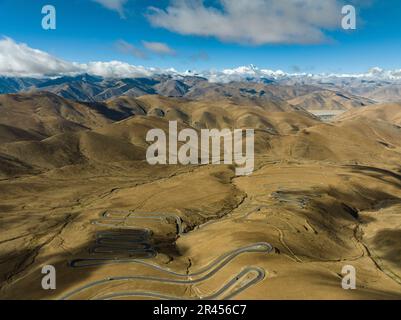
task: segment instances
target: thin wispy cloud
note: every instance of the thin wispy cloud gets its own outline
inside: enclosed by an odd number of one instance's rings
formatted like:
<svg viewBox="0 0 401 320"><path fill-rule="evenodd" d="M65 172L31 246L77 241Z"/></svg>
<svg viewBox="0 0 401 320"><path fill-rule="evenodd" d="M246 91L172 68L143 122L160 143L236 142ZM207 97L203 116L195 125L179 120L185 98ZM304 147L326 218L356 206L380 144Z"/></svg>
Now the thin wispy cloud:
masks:
<svg viewBox="0 0 401 320"><path fill-rule="evenodd" d="M201 51L197 53L192 55L189 57L192 62L203 61L208 61L210 58L207 52L203 51Z"/></svg>
<svg viewBox="0 0 401 320"><path fill-rule="evenodd" d="M124 40L118 40L115 44L117 50L122 53L133 56L137 58L144 59L149 59L149 54L147 53L152 53L161 56L176 56L176 51L171 48L165 43L157 42L141 41L142 47L140 48L129 43Z"/></svg>
<svg viewBox="0 0 401 320"><path fill-rule="evenodd" d="M239 0L216 0L217 7L207 6L203 0L173 0L166 9L154 7L148 7L149 11L146 16L153 26L164 28L183 35L193 35L217 38L225 42L230 42L253 45L274 44L284 43L289 44L300 44L317 43L327 41L324 31L339 28L341 24L341 8L344 3L340 0L327 0L323 1L309 0L255 0L251 1Z"/></svg>
<svg viewBox="0 0 401 320"><path fill-rule="evenodd" d="M129 1L127 0L91 0L100 4L104 7L110 10L116 11L120 16L121 18L125 18L125 14L124 5Z"/></svg>
<svg viewBox="0 0 401 320"><path fill-rule="evenodd" d="M131 55L137 58L143 59L147 59L149 57L148 56L145 51L123 40L118 40L115 44L116 47L119 52L126 54Z"/></svg>
<svg viewBox="0 0 401 320"><path fill-rule="evenodd" d="M143 46L148 50L159 55L165 55L174 56L176 55L176 51L169 47L167 44L159 42L154 42L142 41Z"/></svg>

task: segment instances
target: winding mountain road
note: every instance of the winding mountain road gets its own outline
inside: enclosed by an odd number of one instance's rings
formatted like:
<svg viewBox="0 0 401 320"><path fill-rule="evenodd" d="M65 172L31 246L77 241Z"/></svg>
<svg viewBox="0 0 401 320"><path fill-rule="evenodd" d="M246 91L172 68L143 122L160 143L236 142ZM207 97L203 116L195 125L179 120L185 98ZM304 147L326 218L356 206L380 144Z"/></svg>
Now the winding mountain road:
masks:
<svg viewBox="0 0 401 320"><path fill-rule="evenodd" d="M177 236L183 233L182 221L180 217L174 215L161 213L140 213L116 211L102 213L99 220L91 222L96 225L106 227L113 227L117 231L102 231L97 233L95 245L89 251L91 255L136 254L142 258L100 257L93 257L76 259L69 262L72 268L92 267L115 264L136 264L144 266L162 273L169 277L161 277L138 275L111 277L89 283L70 292L61 297L62 300L70 299L95 287L111 284L116 284L129 281L138 281L157 282L166 284L191 285L207 281L237 257L246 253L269 253L273 251L273 247L268 243L262 242L248 245L226 253L221 256L208 265L195 272L182 274L144 260L155 257L157 253L150 243L152 232L153 231L126 224L142 220L155 220L168 222L168 219L174 219L177 226ZM230 299L258 282L263 280L266 272L261 268L253 266L246 266L219 289L211 294L193 299ZM116 292L94 298L104 300L132 297L144 297L162 299L191 299L166 295L157 292L136 291ZM259 210L254 208L249 214Z"/></svg>

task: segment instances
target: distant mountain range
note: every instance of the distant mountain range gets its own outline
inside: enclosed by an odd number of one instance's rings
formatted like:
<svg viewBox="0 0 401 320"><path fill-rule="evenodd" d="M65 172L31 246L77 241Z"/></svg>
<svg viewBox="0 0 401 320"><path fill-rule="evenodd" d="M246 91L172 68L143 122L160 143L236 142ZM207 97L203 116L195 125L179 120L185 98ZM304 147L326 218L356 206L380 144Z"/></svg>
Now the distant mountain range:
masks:
<svg viewBox="0 0 401 320"><path fill-rule="evenodd" d="M135 78L109 79L85 74L75 76L66 76L55 78L41 78L43 79L26 78L0 77L0 94L24 92L45 91L54 93L64 98L86 102L101 101L116 97L123 95L136 97L148 94L159 94L167 96L179 97L183 96L188 92L190 88L201 82L207 82L206 79L198 77L184 77L180 79L175 79L170 76L156 76L149 78Z"/></svg>
<svg viewBox="0 0 401 320"><path fill-rule="evenodd" d="M91 102L102 101L121 96L137 97L150 94L156 94L168 97L182 97L190 99L205 99L231 98L236 100L247 99L252 99L264 101L284 100L286 101L306 95L310 95L306 101L324 99L331 95L336 100L357 100L356 104L352 101L351 105L367 105L376 102L394 102L401 101L401 82L398 78L358 76L346 76L331 75L325 76L276 74L260 74L247 69L224 78L205 77L188 72L184 75L174 74L164 74L135 78L107 78L86 74L53 78L32 78L0 77L0 94L27 92L46 91L54 93L64 98L78 101ZM320 108L326 104L323 100L308 109ZM337 103L333 108L346 110L350 108ZM302 98L297 100L295 104L304 105ZM346 105L350 105L347 101L343 101ZM319 97L321 92L324 97Z"/></svg>

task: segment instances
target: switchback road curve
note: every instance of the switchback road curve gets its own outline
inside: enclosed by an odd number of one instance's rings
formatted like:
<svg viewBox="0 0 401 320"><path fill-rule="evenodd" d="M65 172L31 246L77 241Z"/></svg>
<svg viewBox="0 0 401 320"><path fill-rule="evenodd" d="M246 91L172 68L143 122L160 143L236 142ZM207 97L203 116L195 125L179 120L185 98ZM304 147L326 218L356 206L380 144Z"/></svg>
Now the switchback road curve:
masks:
<svg viewBox="0 0 401 320"><path fill-rule="evenodd" d="M112 277L90 283L76 289L64 295L61 299L70 299L95 287L115 283L130 281L144 281L183 285L189 285L198 283L208 280L238 256L247 253L269 253L274 249L269 243L261 242L239 248L221 256L208 265L193 273L187 274L182 274L144 260L155 257L157 253L150 243L152 231L148 229L144 229L128 224L143 220L153 220L163 222L173 219L176 223L178 236L183 234L182 219L175 215L160 213L140 213L117 211L107 211L102 213L99 220L91 221L95 225L113 228L117 231L102 231L97 233L95 245L89 251L91 255L103 255L102 257L93 257L77 259L70 261L69 265L73 268L94 267L103 265L122 264L138 264L168 275L170 278L135 275ZM247 266L234 277L214 293L197 299L229 299L265 278L265 271L259 267ZM141 292L131 291L129 292L118 292L94 298L99 299L114 299L132 297L144 297L160 299L185 299L181 297L170 296L155 292ZM122 258L117 256L123 254L135 254L137 258ZM116 255L111 257L103 257L105 255ZM252 209L251 213L256 211Z"/></svg>
<svg viewBox="0 0 401 320"><path fill-rule="evenodd" d="M114 282L127 281L148 281L183 285L187 285L199 283L209 279L235 258L245 253L268 253L272 252L273 248L270 244L262 242L240 248L225 254L221 256L205 267L193 273L187 274L181 274L141 260L130 260L126 263L138 263L179 279L169 278L165 278L142 276L130 276L112 277L90 283L71 292L62 297L62 299L68 299L91 288L105 284L109 284ZM263 269L256 267L245 267L242 271L215 293L203 299L211 299L222 294L232 287L247 275L251 274L255 275L254 279L241 285L239 289L236 290L236 294L240 293L251 285L256 283L264 279L265 273ZM132 292L128 293L124 293L123 296L134 296L163 297L167 297L157 293L151 292ZM115 297L122 295L117 293L111 296ZM177 297L169 297L173 299L180 299Z"/></svg>

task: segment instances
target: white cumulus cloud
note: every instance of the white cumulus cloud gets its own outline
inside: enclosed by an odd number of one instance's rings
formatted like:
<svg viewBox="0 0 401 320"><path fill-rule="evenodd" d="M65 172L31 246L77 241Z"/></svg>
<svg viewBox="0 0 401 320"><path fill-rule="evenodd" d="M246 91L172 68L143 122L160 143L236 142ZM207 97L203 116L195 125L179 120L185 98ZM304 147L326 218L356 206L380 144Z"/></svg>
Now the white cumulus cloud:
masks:
<svg viewBox="0 0 401 320"><path fill-rule="evenodd" d="M291 77L297 78L310 77L317 79L324 79L332 77L345 78L352 78L388 80L392 80L397 81L401 80L401 69L391 70L387 70L377 67L372 68L368 72L359 74L321 74L289 73L279 70L260 69L253 65L221 70L207 70L200 72L179 72L172 68L168 69L154 68L132 65L128 63L119 61L93 61L85 63L79 63L66 61L53 56L43 51L29 47L27 44L15 42L13 39L5 37L0 40L0 76L13 77L31 77L38 78L47 77L72 76L85 73L100 76L106 78L126 78L149 77L159 74L171 75L177 78L187 75L193 75L205 77L211 82L227 83L233 81L241 81L251 79L255 80L268 79L281 79ZM128 45L127 49L132 50L132 47Z"/></svg>
<svg viewBox="0 0 401 320"><path fill-rule="evenodd" d="M87 73L107 78L128 78L145 77L149 77L153 75L158 71L154 68L146 68L142 66L137 66L131 65L127 63L119 61L112 61L108 62L90 62L81 66L85 71Z"/></svg>
<svg viewBox="0 0 401 320"><path fill-rule="evenodd" d="M112 77L116 78L129 77L144 77L151 76L156 73L170 73L174 71L170 70L163 70L155 68L147 68L140 66L136 66L120 61L78 63L65 61L40 50L34 49L23 43L17 43L12 39L6 37L0 40L0 75L11 77L53 77L67 75L75 75L83 73L87 73L104 77ZM129 45L128 49L132 49Z"/></svg>
<svg viewBox="0 0 401 320"><path fill-rule="evenodd" d="M52 76L62 74L68 74L80 72L81 68L76 64L59 59L43 51L31 48L27 45L23 43L17 43L10 38L4 37L6 38L0 39L0 74L6 76L34 77L45 76Z"/></svg>
<svg viewBox="0 0 401 320"><path fill-rule="evenodd" d="M321 42L327 40L324 31L341 27L341 9L343 4L343 0L326 0L322 1L310 0L216 0L217 6L207 6L203 0L172 0L169 6L165 9L150 6L147 17L153 26L161 27L180 34L186 35L209 36L215 37L223 41L254 45L285 43L295 43L300 44Z"/></svg>

